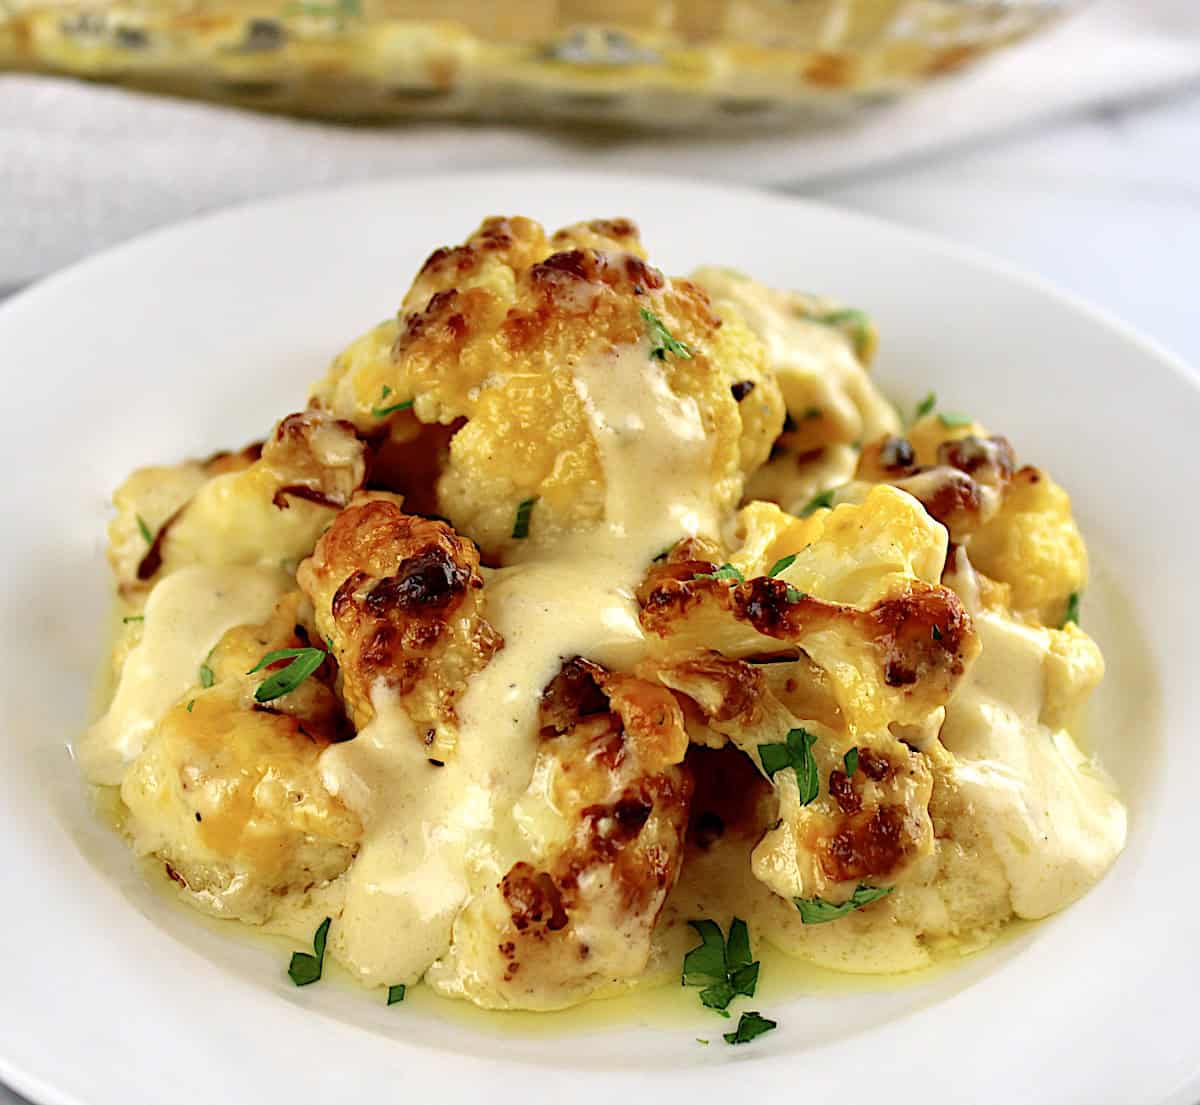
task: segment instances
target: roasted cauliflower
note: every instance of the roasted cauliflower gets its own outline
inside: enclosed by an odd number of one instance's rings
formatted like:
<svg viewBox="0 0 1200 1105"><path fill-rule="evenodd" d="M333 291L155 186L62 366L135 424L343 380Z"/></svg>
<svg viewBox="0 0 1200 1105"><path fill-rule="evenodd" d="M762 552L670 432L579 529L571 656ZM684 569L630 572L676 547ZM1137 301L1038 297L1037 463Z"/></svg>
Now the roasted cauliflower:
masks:
<svg viewBox="0 0 1200 1105"><path fill-rule="evenodd" d="M77 747L87 778L119 793L124 833L187 901L206 911L317 942L292 981L313 982L324 954L390 1000L417 982L489 1009L555 1010L653 981L708 979L699 1001L720 1012L755 993L763 942L827 967L864 973L905 971L985 945L1012 918L1040 918L1070 903L1105 873L1125 843L1125 808L1069 731L1105 670L1100 650L1078 623L1088 557L1065 491L979 422L925 404L906 426L869 377L878 335L864 312L709 266L673 279L651 264L634 223L620 218L577 223L551 234L526 217L490 217L461 245L434 250L391 317L346 346L312 389L309 408L277 423L260 447L135 472L116 493L109 552L120 601L112 701ZM707 970L682 966L698 928Z"/></svg>

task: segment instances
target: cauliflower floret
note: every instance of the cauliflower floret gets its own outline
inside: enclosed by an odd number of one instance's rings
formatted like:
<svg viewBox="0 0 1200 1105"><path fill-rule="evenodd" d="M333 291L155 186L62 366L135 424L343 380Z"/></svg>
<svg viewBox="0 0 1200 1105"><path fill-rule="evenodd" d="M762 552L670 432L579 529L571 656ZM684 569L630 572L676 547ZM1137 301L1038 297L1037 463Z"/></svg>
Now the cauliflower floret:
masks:
<svg viewBox="0 0 1200 1105"><path fill-rule="evenodd" d="M144 469L134 473L113 497L119 513L110 526L110 556L120 588L135 591L186 564L243 564L287 562L290 568L311 550L318 536L365 478L364 448L351 426L316 410L286 416L260 448L253 446L236 455L221 454L204 463L189 462L173 468Z"/></svg>
<svg viewBox="0 0 1200 1105"><path fill-rule="evenodd" d="M483 668L502 641L482 615L483 589L477 549L443 523L405 514L397 497L382 493L357 494L317 544L312 557L300 564L297 581L315 605L317 626L337 657L342 675L341 690L356 728L362 730L375 715L371 694L380 679L398 696L407 714L424 738L432 756L445 760L455 744L455 700L473 674Z"/></svg>
<svg viewBox="0 0 1200 1105"><path fill-rule="evenodd" d="M1011 608L1045 625L1059 625L1064 621L1070 596L1086 587L1088 567L1086 547L1072 515L1069 495L1044 472L1027 466L1015 473L998 513L972 536L968 549L972 561L981 572L1011 587Z"/></svg>
<svg viewBox="0 0 1200 1105"><path fill-rule="evenodd" d="M866 371L876 345L875 329L863 313L816 297L770 288L732 270L705 266L691 276L712 297L715 310L723 317L742 317L767 348L767 365L778 381L788 414L782 431L773 444L769 462L757 470L747 483L745 499L776 502L791 513L799 513L816 493L843 484L854 472L860 444L899 430L899 419L891 405L879 394Z"/></svg>
<svg viewBox="0 0 1200 1105"><path fill-rule="evenodd" d="M946 525L952 540L968 549L973 566L1006 589L1003 602L1023 618L1044 625L1062 625L1071 595L1082 591L1087 579L1087 550L1072 516L1069 497L1045 472L1030 466L1017 468L1012 448L1006 438L991 436L978 423L928 414L913 425L905 439L890 435L864 449L857 473L860 480L884 480L915 495L934 518Z"/></svg>
<svg viewBox="0 0 1200 1105"><path fill-rule="evenodd" d="M338 699L319 673L263 708L253 695L266 673L246 674L268 651L307 646L311 611L298 591L283 598L272 617L264 625L235 628L226 633L208 660L212 686L195 686L165 715L126 775L121 789L135 850L163 859L168 873L192 903L213 914L263 924L278 910L340 875L350 865L363 829L357 817L325 789L318 766L319 753L333 741L351 736Z"/></svg>
<svg viewBox="0 0 1200 1105"><path fill-rule="evenodd" d="M765 460L785 414L777 384L765 365L763 346L736 315L723 319L713 312L706 293L686 280L671 281L647 264L633 225L623 220L598 221L562 230L551 239L531 220L492 218L459 248L438 250L429 258L405 299L399 321L382 324L342 354L313 392L314 402L370 434L391 423L458 425L437 484L437 510L494 558L514 549L514 520L521 502L537 500L528 538L537 543L600 521L605 513L605 476L586 403L576 382L575 366L601 358L614 372L630 373L628 388L643 388L647 361L677 398L695 404L710 447L708 479L715 507L724 510L738 501L745 477Z"/></svg>
<svg viewBox="0 0 1200 1105"><path fill-rule="evenodd" d="M969 617L955 593L937 583L945 556L945 532L908 496L889 487L874 488L862 504L846 504L799 521L769 507L751 506L743 516L744 552L735 552L726 571L705 560L680 559L680 549L652 570L638 591L642 624L655 638L651 644L661 655L712 648L734 657L761 655L792 645L824 671L851 734L880 731L890 726L922 726L947 700L979 650ZM796 558L783 566L771 562L776 555Z"/></svg>
<svg viewBox="0 0 1200 1105"><path fill-rule="evenodd" d="M535 844L527 856L512 864L500 881L479 889L456 919L449 954L430 968L427 979L437 991L491 1008L556 1009L626 986L643 973L649 963L654 925L679 872L691 785L689 774L679 765L688 746L678 705L666 690L627 676L614 676L578 657L567 663L542 696L541 742L530 792L518 807L519 821L538 830L524 835Z"/></svg>

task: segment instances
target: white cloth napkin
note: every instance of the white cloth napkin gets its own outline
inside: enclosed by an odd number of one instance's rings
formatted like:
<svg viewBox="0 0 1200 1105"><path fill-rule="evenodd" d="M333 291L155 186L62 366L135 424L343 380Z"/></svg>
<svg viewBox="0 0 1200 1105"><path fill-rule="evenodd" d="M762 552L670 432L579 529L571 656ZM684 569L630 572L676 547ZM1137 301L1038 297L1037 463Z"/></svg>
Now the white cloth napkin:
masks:
<svg viewBox="0 0 1200 1105"><path fill-rule="evenodd" d="M559 165L655 171L789 187L944 148L1097 104L1126 102L1200 79L1200 7L1191 0L1131 0L1091 8L1048 33L957 78L947 79L843 126L812 131L716 136L611 135L500 125L431 124L363 130L285 119L58 79L17 75L0 75L0 289L13 286L145 229L230 203L307 187L434 170Z"/></svg>

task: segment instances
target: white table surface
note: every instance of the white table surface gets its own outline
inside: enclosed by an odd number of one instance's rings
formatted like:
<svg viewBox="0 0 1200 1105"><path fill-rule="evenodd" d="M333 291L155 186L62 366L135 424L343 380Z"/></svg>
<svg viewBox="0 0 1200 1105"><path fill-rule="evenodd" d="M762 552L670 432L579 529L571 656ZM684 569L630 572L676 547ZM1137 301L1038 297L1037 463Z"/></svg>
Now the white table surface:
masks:
<svg viewBox="0 0 1200 1105"><path fill-rule="evenodd" d="M811 184L794 192L938 233L1033 272L1121 318L1195 366L1200 366L1200 329L1197 306L1200 290L1200 91L1198 87L1150 102L1094 112L1059 124L952 151L862 177ZM0 1087L0 1105L20 1105L24 1101Z"/></svg>

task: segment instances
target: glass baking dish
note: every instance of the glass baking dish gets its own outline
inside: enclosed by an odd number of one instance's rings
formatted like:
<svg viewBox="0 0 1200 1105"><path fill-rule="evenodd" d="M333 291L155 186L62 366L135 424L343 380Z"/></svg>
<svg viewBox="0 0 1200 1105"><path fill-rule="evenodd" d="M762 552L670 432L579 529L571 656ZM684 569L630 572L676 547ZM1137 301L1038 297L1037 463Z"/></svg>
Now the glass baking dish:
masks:
<svg viewBox="0 0 1200 1105"><path fill-rule="evenodd" d="M1074 5L1067 0L523 0L513 3L450 0L0 0L0 68L54 73L281 112L349 121L388 121L434 117L571 119L642 127L745 126L843 114L955 70L1029 34Z"/></svg>

